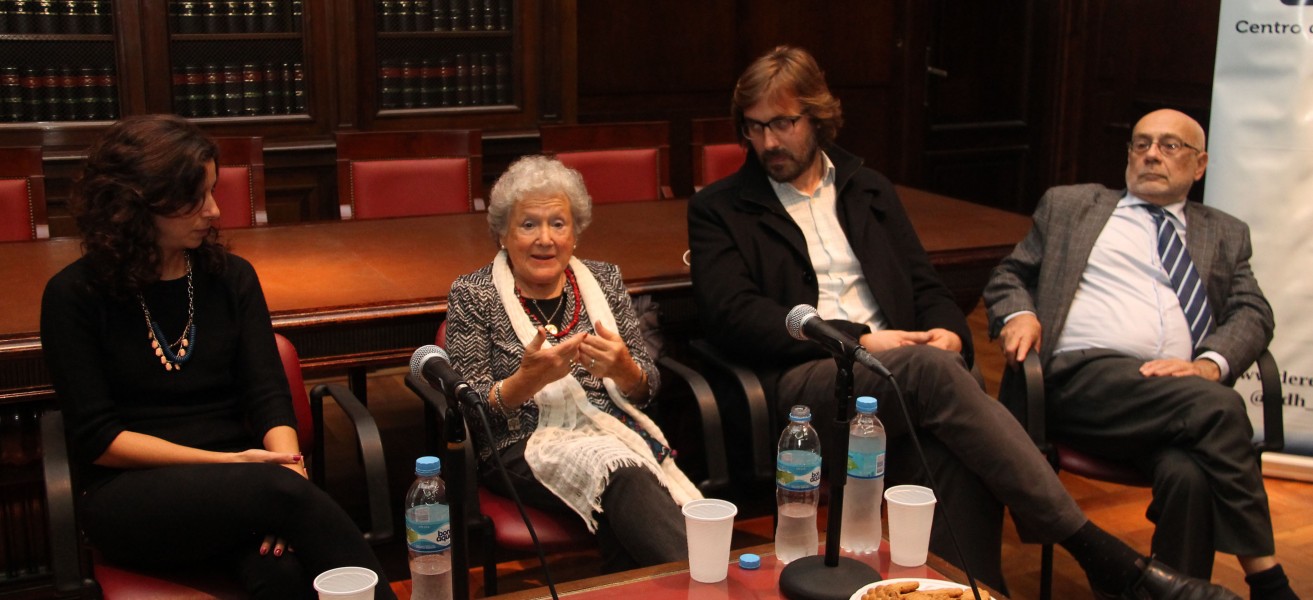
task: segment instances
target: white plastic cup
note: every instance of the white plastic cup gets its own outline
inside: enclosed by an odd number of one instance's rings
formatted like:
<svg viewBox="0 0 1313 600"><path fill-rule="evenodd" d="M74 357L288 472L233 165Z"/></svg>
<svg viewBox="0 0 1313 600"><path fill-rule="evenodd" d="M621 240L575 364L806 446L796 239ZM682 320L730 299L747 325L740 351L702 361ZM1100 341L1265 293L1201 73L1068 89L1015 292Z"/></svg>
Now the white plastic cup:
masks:
<svg viewBox="0 0 1313 600"><path fill-rule="evenodd" d="M884 492L888 513L888 521L891 561L897 565L911 567L925 564L928 554L928 546L936 502L936 498L932 489L915 485L898 485L890 488Z"/></svg>
<svg viewBox="0 0 1313 600"><path fill-rule="evenodd" d="M317 592L320 600L372 600L378 580L378 575L369 568L349 566L332 569L324 572L317 576L313 582L314 588Z"/></svg>
<svg viewBox="0 0 1313 600"><path fill-rule="evenodd" d="M723 580L727 577L734 520L738 510L733 503L718 499L702 499L690 501L681 508L685 517L691 580L703 583L715 583Z"/></svg>

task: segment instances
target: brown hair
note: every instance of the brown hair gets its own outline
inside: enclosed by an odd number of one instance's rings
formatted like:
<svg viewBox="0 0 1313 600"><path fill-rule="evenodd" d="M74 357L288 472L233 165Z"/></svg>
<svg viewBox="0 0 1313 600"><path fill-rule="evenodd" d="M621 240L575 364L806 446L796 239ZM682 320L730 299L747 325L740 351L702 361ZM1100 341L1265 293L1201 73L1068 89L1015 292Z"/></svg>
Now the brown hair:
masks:
<svg viewBox="0 0 1313 600"><path fill-rule="evenodd" d="M732 114L739 132L743 130L745 110L758 103L788 94L797 98L803 109L803 113L810 119L817 132L820 144L824 146L833 142L842 124L842 112L839 100L832 96L826 83L824 73L809 52L800 48L781 45L754 61L745 71L737 82L732 100Z"/></svg>
<svg viewBox="0 0 1313 600"><path fill-rule="evenodd" d="M205 164L218 160L218 147L188 120L172 115L140 115L126 118L111 126L91 148L81 176L74 185L71 208L83 238L84 251L95 269L97 283L114 296L132 295L159 278L160 258L157 242L158 232L152 217L175 215L197 210L205 195L198 193L205 180ZM214 273L222 269L224 248L218 241L218 232L213 227L200 247L193 252L201 268Z"/></svg>

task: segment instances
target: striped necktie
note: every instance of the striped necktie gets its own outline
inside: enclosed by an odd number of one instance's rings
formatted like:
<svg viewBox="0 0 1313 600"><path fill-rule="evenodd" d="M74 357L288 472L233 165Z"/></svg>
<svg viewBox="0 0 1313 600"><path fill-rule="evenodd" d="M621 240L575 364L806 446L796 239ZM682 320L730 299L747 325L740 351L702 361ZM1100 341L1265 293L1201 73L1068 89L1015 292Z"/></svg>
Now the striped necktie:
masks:
<svg viewBox="0 0 1313 600"><path fill-rule="evenodd" d="M1192 336L1193 348L1198 349L1200 342L1212 326L1212 316L1206 295L1206 291L1173 221L1168 217L1162 207L1145 203L1144 207L1150 212L1156 225L1158 249L1162 265L1170 280L1186 318Z"/></svg>

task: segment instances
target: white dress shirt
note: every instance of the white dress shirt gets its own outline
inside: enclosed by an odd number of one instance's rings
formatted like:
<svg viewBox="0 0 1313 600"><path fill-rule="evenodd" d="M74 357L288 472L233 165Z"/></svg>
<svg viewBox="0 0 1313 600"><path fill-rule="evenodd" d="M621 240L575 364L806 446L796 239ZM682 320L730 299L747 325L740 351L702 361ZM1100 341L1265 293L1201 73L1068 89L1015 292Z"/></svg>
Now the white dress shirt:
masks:
<svg viewBox="0 0 1313 600"><path fill-rule="evenodd" d="M824 172L820 186L810 195L801 192L791 184L770 181L777 197L801 230L807 243L807 251L818 281L819 296L816 308L823 319L838 319L867 324L874 331L886 328L886 323L864 277L859 260L855 255L840 225L837 214L837 191L835 185L835 169L829 158L821 153Z"/></svg>
<svg viewBox="0 0 1313 600"><path fill-rule="evenodd" d="M1072 302L1065 325L1058 338L1054 353L1093 348L1109 349L1147 361L1164 358L1193 359L1193 343L1186 319L1168 275L1162 266L1158 249L1157 228L1152 215L1143 206L1146 202L1129 194L1121 199L1096 241ZM1184 244L1185 238L1184 201L1163 207L1176 226ZM1218 364L1224 379L1228 374L1228 363L1214 351L1200 355Z"/></svg>

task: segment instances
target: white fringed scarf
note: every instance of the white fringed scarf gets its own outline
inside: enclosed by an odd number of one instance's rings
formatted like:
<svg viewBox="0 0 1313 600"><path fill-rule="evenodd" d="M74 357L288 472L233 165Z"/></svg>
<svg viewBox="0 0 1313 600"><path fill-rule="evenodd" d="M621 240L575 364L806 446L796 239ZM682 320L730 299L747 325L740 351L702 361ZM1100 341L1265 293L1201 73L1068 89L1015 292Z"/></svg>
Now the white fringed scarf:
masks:
<svg viewBox="0 0 1313 600"><path fill-rule="evenodd" d="M546 386L532 397L540 409L537 427L527 442L524 457L537 479L584 520L590 532L595 532L597 525L594 513L602 510L600 500L612 471L622 467L641 466L651 471L679 506L703 496L676 464L673 456L658 464L647 441L618 419L600 410L589 402L585 389L570 373ZM516 335L526 348L538 332L515 295L515 284L504 249L494 257L492 279ZM589 269L573 256L570 261L579 294L591 319L614 331L619 331L605 295ZM669 447L665 437L655 423L623 398L613 380L604 377L603 382L612 402L637 422L639 426L655 440Z"/></svg>

